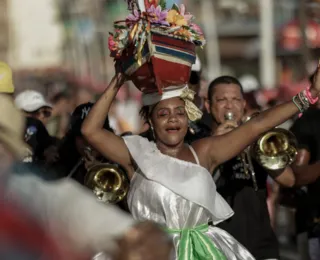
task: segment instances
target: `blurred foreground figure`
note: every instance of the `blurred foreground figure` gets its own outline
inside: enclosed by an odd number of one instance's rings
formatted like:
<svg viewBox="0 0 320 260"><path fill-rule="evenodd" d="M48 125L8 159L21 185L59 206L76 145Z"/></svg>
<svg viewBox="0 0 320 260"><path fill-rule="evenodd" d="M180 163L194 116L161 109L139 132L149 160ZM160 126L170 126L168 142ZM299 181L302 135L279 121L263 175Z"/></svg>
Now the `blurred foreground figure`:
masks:
<svg viewBox="0 0 320 260"><path fill-rule="evenodd" d="M84 259L75 255L67 250L63 250L41 226L37 220L23 207L18 202L14 197L9 196L6 189L10 177L8 173L11 166L15 161L22 158L27 147L22 139L24 124L23 118L19 111L15 108L11 98L6 95L1 94L0 97L0 130L0 185L2 186L0 199L1 203L0 210L0 259L80 259Z"/></svg>
<svg viewBox="0 0 320 260"><path fill-rule="evenodd" d="M81 186L70 180L63 180L55 182L45 182L31 175L18 176L10 173L11 166L23 157L26 147L22 137L24 125L23 118L10 97L0 94L0 185L2 186L0 199L1 203L0 212L0 259L29 260L89 259L97 253L102 252L112 258L97 258L101 259L126 260L132 255L137 256L139 260L152 259L158 260L167 259L171 250L171 246L163 232L151 223L143 223L137 224L127 215L112 206L106 206L97 202L92 194L85 191Z"/></svg>
<svg viewBox="0 0 320 260"><path fill-rule="evenodd" d="M5 63L0 61L0 73L1 77L0 84L0 93L6 94L7 95L11 97L13 96L15 90L13 85L12 82L12 71L10 67Z"/></svg>

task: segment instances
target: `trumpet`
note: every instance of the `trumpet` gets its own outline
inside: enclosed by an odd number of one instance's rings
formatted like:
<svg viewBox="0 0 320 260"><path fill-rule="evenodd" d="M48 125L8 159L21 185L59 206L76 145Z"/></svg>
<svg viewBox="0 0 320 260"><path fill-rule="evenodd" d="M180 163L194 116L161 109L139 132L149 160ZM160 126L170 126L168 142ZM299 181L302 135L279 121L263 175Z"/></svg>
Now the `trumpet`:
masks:
<svg viewBox="0 0 320 260"><path fill-rule="evenodd" d="M127 175L123 169L116 164L108 163L104 163L100 161L89 168L85 176L84 181L84 185L88 188L93 191L98 201L107 204L115 204L123 200L126 196L129 190L129 181ZM69 178L75 173L79 166L85 162L85 157L83 156L71 171L68 176ZM84 149L91 154L94 153L90 146Z"/></svg>
<svg viewBox="0 0 320 260"><path fill-rule="evenodd" d="M118 166L114 164L106 163L99 163L90 167L85 177L85 181L84 182L87 187L93 191L99 201L107 204L111 203L114 204L119 202L123 200L126 196L128 192L129 188L129 182L126 173Z"/></svg>
<svg viewBox="0 0 320 260"><path fill-rule="evenodd" d="M253 167L252 158L265 169L271 171L275 171L282 170L289 165L290 165L295 161L297 154L297 140L293 133L285 129L277 127L261 135L256 142L246 148L240 155L241 160L244 166L245 174L249 174L252 176L253 184L256 191L258 189L255 172ZM241 121L244 123L248 121L259 114L259 112L253 114ZM233 120L233 112L228 112L225 116L225 120Z"/></svg>
<svg viewBox="0 0 320 260"><path fill-rule="evenodd" d="M261 136L258 140L252 147L252 152L255 158L260 165L269 170L273 171L282 170L289 165L290 165L295 161L297 154L297 140L293 133L285 129L281 128L275 128Z"/></svg>

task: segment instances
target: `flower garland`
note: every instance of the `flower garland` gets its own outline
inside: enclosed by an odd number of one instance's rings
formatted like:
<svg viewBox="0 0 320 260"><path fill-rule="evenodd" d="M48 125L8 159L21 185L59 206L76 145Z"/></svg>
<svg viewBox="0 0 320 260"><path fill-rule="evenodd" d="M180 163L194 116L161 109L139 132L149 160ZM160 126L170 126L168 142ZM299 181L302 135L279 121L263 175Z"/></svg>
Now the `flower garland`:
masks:
<svg viewBox="0 0 320 260"><path fill-rule="evenodd" d="M166 0L149 0L147 7L145 12L141 12L137 7L135 9L134 0L126 0L132 13L127 17L125 21L119 21L114 23L115 32L110 35L108 41L109 50L111 51L111 56L115 58L120 58L124 50L133 44L135 51L136 59L141 61L141 53L144 45L150 32L158 33L191 42L198 46L203 46L205 43L204 35L200 27L193 22L194 18L191 14L186 12L186 7L182 4L179 6L174 4L171 9L166 9Z"/></svg>

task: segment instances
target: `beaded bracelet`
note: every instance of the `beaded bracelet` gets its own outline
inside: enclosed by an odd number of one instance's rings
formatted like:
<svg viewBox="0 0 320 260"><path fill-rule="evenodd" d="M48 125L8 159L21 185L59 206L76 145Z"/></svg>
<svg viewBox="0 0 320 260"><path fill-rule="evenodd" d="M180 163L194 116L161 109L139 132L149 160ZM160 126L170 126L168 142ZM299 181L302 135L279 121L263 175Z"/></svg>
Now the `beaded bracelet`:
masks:
<svg viewBox="0 0 320 260"><path fill-rule="evenodd" d="M295 95L292 100L293 102L299 110L302 114L304 111L305 111L303 105L298 96L299 95Z"/></svg>
<svg viewBox="0 0 320 260"><path fill-rule="evenodd" d="M301 91L301 92L294 96L292 100L293 102L299 110L300 112L299 117L301 117L303 112L305 111L309 108L310 104L309 98L307 96L306 91Z"/></svg>
<svg viewBox="0 0 320 260"><path fill-rule="evenodd" d="M309 108L310 104L309 100L306 95L304 91L302 93L301 91L298 95L299 99L303 105L303 109L306 110Z"/></svg>
<svg viewBox="0 0 320 260"><path fill-rule="evenodd" d="M305 94L310 104L315 104L319 99L319 97L313 98L310 91L310 87L309 87L304 91L305 93L303 94Z"/></svg>

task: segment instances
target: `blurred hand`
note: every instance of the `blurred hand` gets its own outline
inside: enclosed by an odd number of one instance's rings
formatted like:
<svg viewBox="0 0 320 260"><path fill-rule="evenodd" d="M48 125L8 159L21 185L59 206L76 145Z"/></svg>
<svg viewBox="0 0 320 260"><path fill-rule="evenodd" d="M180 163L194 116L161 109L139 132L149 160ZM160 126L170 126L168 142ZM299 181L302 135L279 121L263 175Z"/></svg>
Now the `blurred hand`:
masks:
<svg viewBox="0 0 320 260"><path fill-rule="evenodd" d="M58 161L59 157L58 148L55 146L50 146L44 151L44 155L43 153L45 160L45 162L48 164L54 163L54 162Z"/></svg>
<svg viewBox="0 0 320 260"><path fill-rule="evenodd" d="M310 88L311 93L314 97L318 95L319 95L320 89L320 59L318 65L316 72L315 71L315 75L312 83L311 90Z"/></svg>
<svg viewBox="0 0 320 260"><path fill-rule="evenodd" d="M172 241L165 232L161 230L158 226L154 224L149 222L145 222L137 225L127 232L124 237L119 240L119 251L114 260L169 260L170 255L173 249Z"/></svg>
<svg viewBox="0 0 320 260"><path fill-rule="evenodd" d="M226 121L218 126L213 135L213 136L217 136L225 134L229 132L238 127L238 125L236 121L229 120L227 121Z"/></svg>
<svg viewBox="0 0 320 260"><path fill-rule="evenodd" d="M91 151L85 150L84 163L84 167L85 165L86 170L90 170L88 169L90 168L94 165L98 163L98 162L95 157L92 153Z"/></svg>

